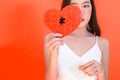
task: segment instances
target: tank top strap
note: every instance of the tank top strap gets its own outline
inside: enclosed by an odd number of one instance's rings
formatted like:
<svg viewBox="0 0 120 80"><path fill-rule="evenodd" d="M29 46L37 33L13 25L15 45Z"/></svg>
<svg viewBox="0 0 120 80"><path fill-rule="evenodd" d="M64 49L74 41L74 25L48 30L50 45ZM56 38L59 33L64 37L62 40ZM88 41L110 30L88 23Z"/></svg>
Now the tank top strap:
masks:
<svg viewBox="0 0 120 80"><path fill-rule="evenodd" d="M96 38L96 43L98 43L98 36L94 37Z"/></svg>

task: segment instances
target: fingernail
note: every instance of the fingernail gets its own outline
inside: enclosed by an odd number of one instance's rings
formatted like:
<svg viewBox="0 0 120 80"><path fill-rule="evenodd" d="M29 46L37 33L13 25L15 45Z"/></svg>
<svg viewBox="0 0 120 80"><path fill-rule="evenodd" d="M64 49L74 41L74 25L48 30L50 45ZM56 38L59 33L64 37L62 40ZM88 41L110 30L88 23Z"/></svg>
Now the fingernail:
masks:
<svg viewBox="0 0 120 80"><path fill-rule="evenodd" d="M81 65L77 68L80 70L82 70L82 65Z"/></svg>
<svg viewBox="0 0 120 80"><path fill-rule="evenodd" d="M84 66L82 64L81 69L84 70Z"/></svg>

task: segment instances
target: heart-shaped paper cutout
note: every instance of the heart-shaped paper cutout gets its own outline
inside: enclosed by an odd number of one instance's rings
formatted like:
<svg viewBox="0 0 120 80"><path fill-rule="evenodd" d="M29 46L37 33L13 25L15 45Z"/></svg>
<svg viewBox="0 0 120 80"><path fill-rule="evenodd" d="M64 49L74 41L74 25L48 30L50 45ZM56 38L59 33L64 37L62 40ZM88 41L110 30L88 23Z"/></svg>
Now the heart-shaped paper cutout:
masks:
<svg viewBox="0 0 120 80"><path fill-rule="evenodd" d="M81 21L81 12L79 8L77 6L69 5L70 6L66 6L66 7L61 10L63 11L60 11L56 9L51 9L46 12L44 16L44 22L48 28L54 32L55 32L63 34L63 37L71 33L77 28Z"/></svg>

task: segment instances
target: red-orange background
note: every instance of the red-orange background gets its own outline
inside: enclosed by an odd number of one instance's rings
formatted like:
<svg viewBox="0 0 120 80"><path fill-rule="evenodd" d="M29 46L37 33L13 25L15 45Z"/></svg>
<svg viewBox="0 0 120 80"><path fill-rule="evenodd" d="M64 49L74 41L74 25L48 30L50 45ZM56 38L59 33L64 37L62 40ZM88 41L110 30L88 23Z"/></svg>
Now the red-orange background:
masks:
<svg viewBox="0 0 120 80"><path fill-rule="evenodd" d="M51 8L55 8L59 9L61 1L62 0L0 0L0 80L44 80L44 74L45 70L43 50L43 39L44 37L49 31L45 26L43 22L43 15L46 10ZM104 37L108 39L110 43L110 80L120 80L119 73L120 75L120 67L119 60L120 54L119 55L120 41L119 33L120 34L119 28L120 24L119 20L120 18L120 9L119 11L120 5L119 6L120 0L95 0L95 2L97 10L97 14L99 23L102 30L102 37Z"/></svg>

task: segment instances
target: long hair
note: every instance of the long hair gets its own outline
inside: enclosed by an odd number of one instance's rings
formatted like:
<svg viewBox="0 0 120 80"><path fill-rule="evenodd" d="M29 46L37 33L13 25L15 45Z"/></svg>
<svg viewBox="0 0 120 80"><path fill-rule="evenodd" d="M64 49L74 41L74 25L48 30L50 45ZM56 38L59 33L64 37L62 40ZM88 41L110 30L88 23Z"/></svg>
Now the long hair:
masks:
<svg viewBox="0 0 120 80"><path fill-rule="evenodd" d="M101 36L101 31L99 26L98 23L96 15L96 11L94 1L93 0L89 0L91 1L92 8L92 12L90 20L88 24L89 24L89 27L86 29L93 34L98 35L96 36ZM66 6L70 4L71 2L71 0L63 0L61 8L62 9Z"/></svg>

